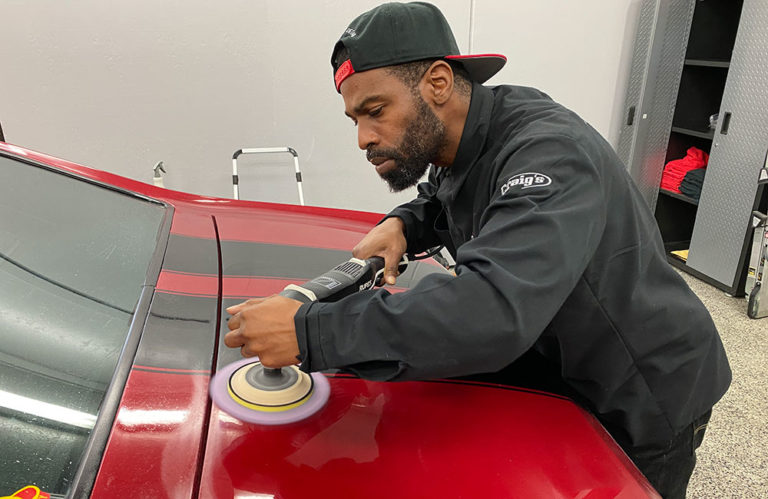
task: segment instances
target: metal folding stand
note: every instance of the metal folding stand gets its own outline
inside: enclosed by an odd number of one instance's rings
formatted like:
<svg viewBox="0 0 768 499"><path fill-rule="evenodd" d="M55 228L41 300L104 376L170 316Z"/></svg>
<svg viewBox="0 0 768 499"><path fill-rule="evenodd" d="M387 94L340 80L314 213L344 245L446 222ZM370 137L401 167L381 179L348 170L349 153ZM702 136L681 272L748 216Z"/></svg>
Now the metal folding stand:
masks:
<svg viewBox="0 0 768 499"><path fill-rule="evenodd" d="M298 154L293 148L287 147L275 147L273 148L245 148L235 151L232 158L232 166L233 170L232 174L234 199L239 199L239 180L237 166L237 158L242 155L247 154L261 154L288 153L292 155L294 160L295 174L297 185L299 201L302 206L305 205L302 187L302 178L298 160Z"/></svg>

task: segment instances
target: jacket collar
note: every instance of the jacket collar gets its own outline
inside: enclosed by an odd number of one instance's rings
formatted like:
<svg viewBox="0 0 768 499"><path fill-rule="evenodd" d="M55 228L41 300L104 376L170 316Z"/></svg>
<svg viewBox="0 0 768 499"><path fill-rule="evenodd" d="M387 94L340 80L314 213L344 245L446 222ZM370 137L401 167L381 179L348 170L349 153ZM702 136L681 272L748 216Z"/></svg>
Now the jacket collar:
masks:
<svg viewBox="0 0 768 499"><path fill-rule="evenodd" d="M490 121L493 107L493 95L491 90L477 83L473 83L470 105L462 134L453 164L442 172L451 181L447 182L454 187L449 190L455 193L462 184L484 149L490 125Z"/></svg>

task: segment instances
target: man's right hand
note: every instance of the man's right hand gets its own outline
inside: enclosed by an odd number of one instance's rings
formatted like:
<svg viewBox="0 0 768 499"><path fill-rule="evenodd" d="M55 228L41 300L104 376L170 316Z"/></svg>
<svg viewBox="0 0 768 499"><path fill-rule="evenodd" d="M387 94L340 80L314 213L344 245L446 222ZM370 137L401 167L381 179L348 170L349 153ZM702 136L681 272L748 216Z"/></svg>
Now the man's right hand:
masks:
<svg viewBox="0 0 768 499"><path fill-rule="evenodd" d="M391 217L372 229L355 247L352 252L353 256L362 260L375 256L381 256L385 261L384 281L390 285L395 285L398 274L398 265L407 249L407 242L404 233L404 223L399 217Z"/></svg>

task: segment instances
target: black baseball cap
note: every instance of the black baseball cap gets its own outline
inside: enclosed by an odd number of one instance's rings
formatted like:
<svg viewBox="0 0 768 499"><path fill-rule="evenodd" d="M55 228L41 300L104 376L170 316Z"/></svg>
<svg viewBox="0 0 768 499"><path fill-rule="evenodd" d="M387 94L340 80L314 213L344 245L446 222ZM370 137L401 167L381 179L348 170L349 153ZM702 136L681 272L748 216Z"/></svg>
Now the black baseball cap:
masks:
<svg viewBox="0 0 768 499"><path fill-rule="evenodd" d="M461 55L450 27L442 13L435 5L422 2L406 3L386 3L362 14L352 21L335 46L331 59L336 89L340 92L340 85L351 74L377 68L428 59L447 59L461 63L473 81L483 83L499 71L507 61L505 56L497 54ZM349 56L340 60L339 54L345 47Z"/></svg>

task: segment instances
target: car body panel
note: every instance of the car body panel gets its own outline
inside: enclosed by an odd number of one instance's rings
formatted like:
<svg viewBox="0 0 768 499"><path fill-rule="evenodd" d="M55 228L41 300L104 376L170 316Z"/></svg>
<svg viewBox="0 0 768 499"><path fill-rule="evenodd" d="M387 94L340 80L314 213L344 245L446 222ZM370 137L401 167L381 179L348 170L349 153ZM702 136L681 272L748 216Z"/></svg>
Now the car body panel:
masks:
<svg viewBox="0 0 768 499"><path fill-rule="evenodd" d="M218 283L215 239L199 239L194 241L211 251L209 259L193 251L199 268L214 271L213 284L207 279L204 286L184 286L173 283L167 276L173 276L185 259L178 254L189 246L185 238L172 234L144 330L124 392L91 497L112 498L117 491L127 496L139 490L148 497L193 497L196 492L196 483L206 431L209 407L208 384L213 363L218 321Z"/></svg>
<svg viewBox="0 0 768 499"><path fill-rule="evenodd" d="M646 493L624 457L602 439L602 430L593 425L589 416L567 399L497 385L451 381L372 383L349 376L330 376L332 394L327 406L312 417L291 425L272 427L243 423L214 408L201 484L201 497L336 497L340 498L441 497L618 497L638 497Z"/></svg>
<svg viewBox="0 0 768 499"><path fill-rule="evenodd" d="M493 383L445 380L386 383L369 382L341 372L325 372L331 386L330 400L317 414L297 423L272 428L241 422L220 411L208 398L208 383L218 368L240 358L239 351L222 346L227 318L225 308L242 300L277 293L288 284L307 281L350 257L351 249L379 219L381 215L353 211L211 198L167 190L2 143L0 150L103 185L162 201L174 208L169 238L143 331L92 490L92 497L249 497L591 497L657 497L649 484L594 418L566 397ZM443 270L434 263L418 262L398 282L397 293L416 283L423 274Z"/></svg>

